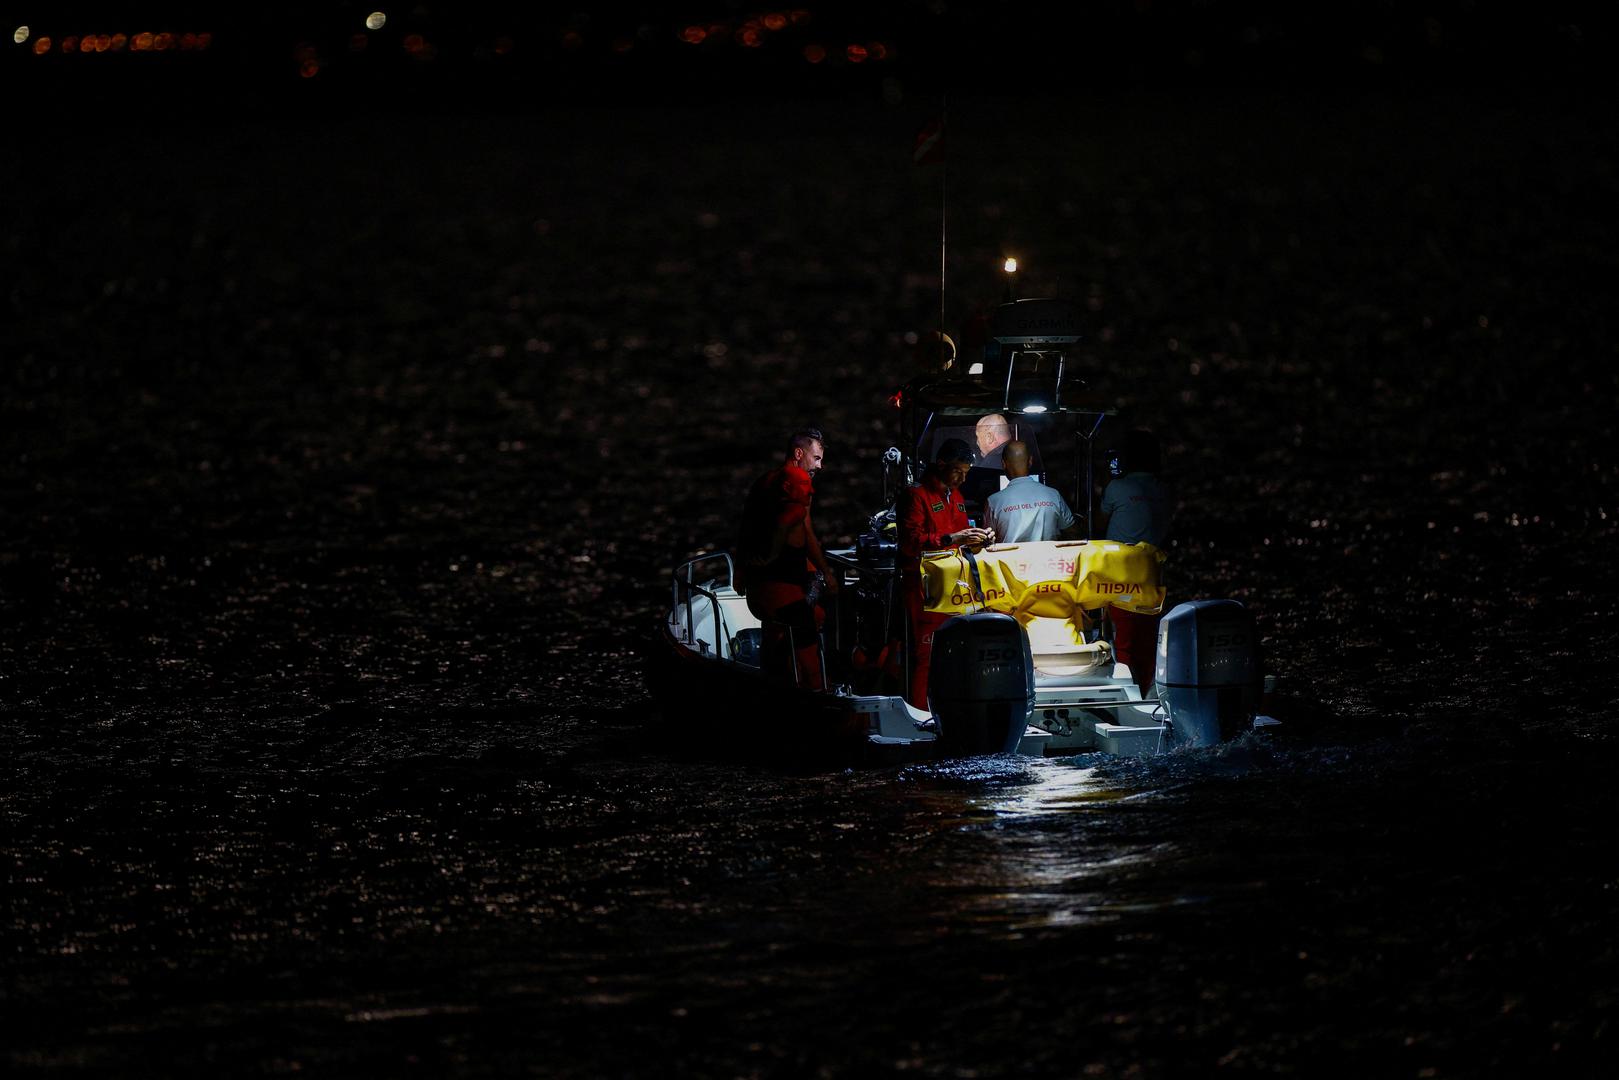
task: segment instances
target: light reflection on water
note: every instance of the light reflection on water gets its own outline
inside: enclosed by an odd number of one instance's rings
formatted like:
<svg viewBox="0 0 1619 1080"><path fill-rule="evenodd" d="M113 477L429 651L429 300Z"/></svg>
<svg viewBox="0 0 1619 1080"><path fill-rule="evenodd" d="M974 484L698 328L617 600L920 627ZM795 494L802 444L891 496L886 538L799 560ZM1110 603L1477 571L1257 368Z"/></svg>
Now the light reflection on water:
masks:
<svg viewBox="0 0 1619 1080"><path fill-rule="evenodd" d="M1004 820L1028 819L1085 810L1126 797L1129 792L1106 786L1099 778L1095 766L1082 766L1068 759L1031 759L1021 763L1027 781L1022 785L993 792L971 802Z"/></svg>
<svg viewBox="0 0 1619 1080"><path fill-rule="evenodd" d="M1126 915L1156 912L1198 901L1198 897L1135 893L1127 884L1153 865L1175 855L1173 846L1121 842L1111 814L1124 803L1151 794L1111 786L1090 757L1053 759L996 757L955 763L938 768L938 775L976 781L980 789L961 801L944 823L955 832L971 834L972 841L959 847L935 885L951 896L953 914L993 933L1020 936L1027 931L1116 921Z"/></svg>

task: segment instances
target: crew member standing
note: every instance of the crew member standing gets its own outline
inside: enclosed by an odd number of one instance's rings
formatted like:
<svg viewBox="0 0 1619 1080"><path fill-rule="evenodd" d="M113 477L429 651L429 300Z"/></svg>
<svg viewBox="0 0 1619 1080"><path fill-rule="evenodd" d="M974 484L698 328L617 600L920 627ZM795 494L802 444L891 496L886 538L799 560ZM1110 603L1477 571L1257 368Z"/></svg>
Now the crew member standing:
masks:
<svg viewBox="0 0 1619 1080"><path fill-rule="evenodd" d="M927 709L927 684L934 632L950 615L925 612L920 556L926 551L993 541L991 530L970 526L959 488L973 462L972 449L961 439L947 439L940 445L920 484L905 491L898 505L898 559L902 568L901 583L910 637L911 676L907 698L912 705Z"/></svg>
<svg viewBox="0 0 1619 1080"><path fill-rule="evenodd" d="M1030 456L1028 445L1017 439L1005 444L1002 454L1002 464L1009 481L1006 487L991 495L986 503L985 525L995 533L1000 543L1009 544L1049 540L1072 535L1075 517L1060 493L1029 474Z"/></svg>
<svg viewBox="0 0 1619 1080"><path fill-rule="evenodd" d="M783 464L762 476L751 488L744 503L738 554L749 610L763 622L761 668L776 680L816 690L824 686L819 634L825 613L808 598L813 573L820 571L828 596L838 592L838 577L829 567L813 528L810 510L813 494L813 475L823 466L824 442L819 429L805 429L792 433Z"/></svg>
<svg viewBox="0 0 1619 1080"><path fill-rule="evenodd" d="M1168 544L1176 503L1172 488L1158 477L1161 456L1159 440L1149 431L1137 429L1127 432L1115 472L1116 476L1105 488L1100 508L1099 524L1105 539L1125 543L1147 542L1162 550ZM1114 647L1117 660L1127 665L1138 686L1146 693L1153 682L1157 632L1161 616L1129 612L1115 607L1107 609L1114 626Z"/></svg>

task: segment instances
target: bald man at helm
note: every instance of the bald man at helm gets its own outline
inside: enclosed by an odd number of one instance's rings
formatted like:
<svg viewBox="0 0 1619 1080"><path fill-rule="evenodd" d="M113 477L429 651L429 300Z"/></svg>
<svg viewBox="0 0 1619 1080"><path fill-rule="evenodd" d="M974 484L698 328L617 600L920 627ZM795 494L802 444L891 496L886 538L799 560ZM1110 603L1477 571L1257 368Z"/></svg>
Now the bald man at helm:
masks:
<svg viewBox="0 0 1619 1080"><path fill-rule="evenodd" d="M969 515L981 519L983 508L989 496L1002 487L1002 453L1009 440L1013 437L1014 429L1002 413L990 413L981 417L974 426L975 456L966 479L962 483L960 489L968 508Z"/></svg>

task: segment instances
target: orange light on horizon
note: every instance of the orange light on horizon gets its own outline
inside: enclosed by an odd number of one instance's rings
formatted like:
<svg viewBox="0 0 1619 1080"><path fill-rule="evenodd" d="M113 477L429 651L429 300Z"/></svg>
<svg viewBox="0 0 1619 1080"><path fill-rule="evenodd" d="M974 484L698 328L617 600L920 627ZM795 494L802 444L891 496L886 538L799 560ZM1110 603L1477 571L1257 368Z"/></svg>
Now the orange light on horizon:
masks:
<svg viewBox="0 0 1619 1080"><path fill-rule="evenodd" d="M33 46L33 52L37 55L43 55L49 52L52 46L52 39L48 36L43 36L36 39Z"/></svg>
<svg viewBox="0 0 1619 1080"><path fill-rule="evenodd" d="M679 36L681 40L690 44L700 44L708 37L706 28L695 25L691 25L684 28Z"/></svg>
<svg viewBox="0 0 1619 1080"><path fill-rule="evenodd" d="M819 64L825 60L827 54L825 48L818 44L811 43L804 46L802 50L802 54L807 62L813 64Z"/></svg>
<svg viewBox="0 0 1619 1080"><path fill-rule="evenodd" d="M888 55L888 48L881 42L875 41L868 44L871 58L878 61L885 60Z"/></svg>
<svg viewBox="0 0 1619 1080"><path fill-rule="evenodd" d="M850 44L846 49L846 56L850 63L863 63L868 57L868 51L864 46L857 44Z"/></svg>
<svg viewBox="0 0 1619 1080"><path fill-rule="evenodd" d="M133 51L149 51L153 48L154 40L154 36L148 32L142 32L135 35L132 44Z"/></svg>
<svg viewBox="0 0 1619 1080"><path fill-rule="evenodd" d="M786 27L788 20L786 16L778 12L766 13L761 19L765 27L773 32L782 30Z"/></svg>
<svg viewBox="0 0 1619 1080"><path fill-rule="evenodd" d="M112 34L111 43L111 51L123 51L128 43L128 38L123 33Z"/></svg>

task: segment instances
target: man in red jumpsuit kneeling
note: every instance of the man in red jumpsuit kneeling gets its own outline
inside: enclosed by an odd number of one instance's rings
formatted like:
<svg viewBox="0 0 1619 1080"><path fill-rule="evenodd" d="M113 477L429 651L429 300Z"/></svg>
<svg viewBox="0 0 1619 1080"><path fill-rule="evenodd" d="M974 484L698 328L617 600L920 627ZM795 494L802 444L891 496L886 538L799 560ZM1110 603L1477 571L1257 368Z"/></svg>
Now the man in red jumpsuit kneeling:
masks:
<svg viewBox="0 0 1619 1080"><path fill-rule="evenodd" d="M819 632L825 614L809 600L808 587L816 570L824 576L826 594L835 595L839 585L836 574L830 570L812 525L810 510L813 494L813 474L821 468L825 447L819 429L804 429L791 435L783 464L764 475L750 489L743 509L739 554L749 610L762 620L762 669L776 680L811 689L824 688Z"/></svg>
<svg viewBox="0 0 1619 1080"><path fill-rule="evenodd" d="M920 484L905 491L898 504L898 554L901 567L901 586L909 628L911 648L911 675L907 700L913 705L926 710L928 677L934 633L951 615L925 612L920 556L926 551L993 542L992 530L971 526L959 489L973 463L972 450L964 440L951 438L941 443Z"/></svg>

